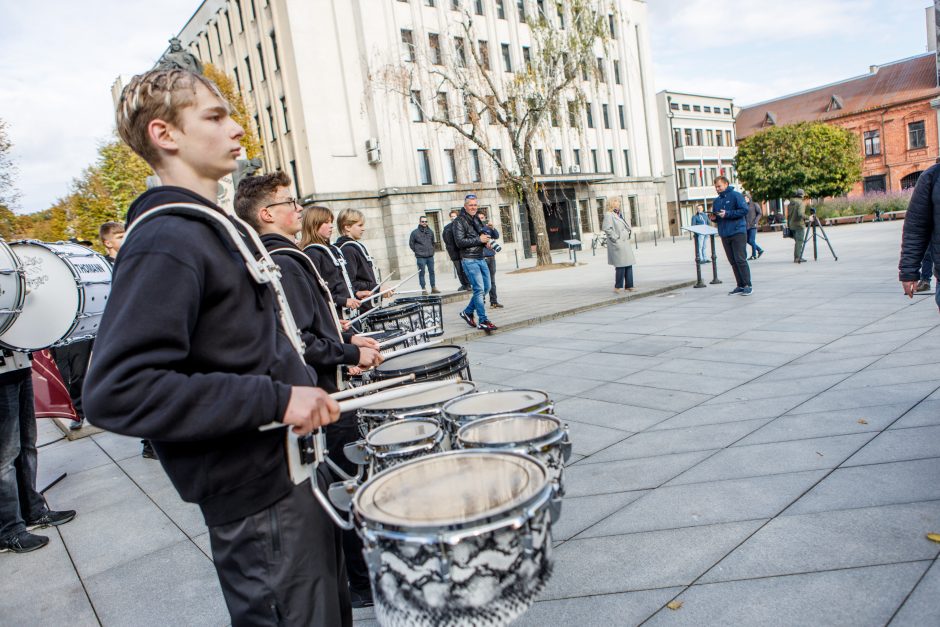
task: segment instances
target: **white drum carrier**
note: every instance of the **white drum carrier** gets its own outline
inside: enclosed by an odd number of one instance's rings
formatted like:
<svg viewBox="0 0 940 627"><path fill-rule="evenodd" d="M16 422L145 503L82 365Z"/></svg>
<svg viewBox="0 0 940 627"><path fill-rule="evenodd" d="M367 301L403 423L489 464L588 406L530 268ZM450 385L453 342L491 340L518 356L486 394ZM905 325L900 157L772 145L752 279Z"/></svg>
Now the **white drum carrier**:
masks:
<svg viewBox="0 0 940 627"><path fill-rule="evenodd" d="M96 335L109 296L112 272L110 264L100 255L85 247L68 242L48 243L30 240L11 242L9 247L20 261L27 294L20 313L0 336L0 344L15 350L32 351L92 338ZM2 276L5 282L11 275L6 272Z"/></svg>

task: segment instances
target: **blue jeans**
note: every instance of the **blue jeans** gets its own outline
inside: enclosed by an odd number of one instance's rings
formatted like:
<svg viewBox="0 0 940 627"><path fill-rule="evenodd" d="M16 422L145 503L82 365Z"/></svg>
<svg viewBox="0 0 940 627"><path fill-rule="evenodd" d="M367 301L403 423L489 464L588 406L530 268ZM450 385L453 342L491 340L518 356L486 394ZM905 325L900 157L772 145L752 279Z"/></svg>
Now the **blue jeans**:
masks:
<svg viewBox="0 0 940 627"><path fill-rule="evenodd" d="M36 491L37 455L36 443L37 427L34 412L32 379L28 374L22 381L0 386L0 539L25 530L25 521L38 519L47 509L42 496Z"/></svg>
<svg viewBox="0 0 940 627"><path fill-rule="evenodd" d="M434 289L436 286L435 278L434 257L416 257L419 274L419 285L423 291L425 288L425 269L427 269L431 288Z"/></svg>
<svg viewBox="0 0 940 627"><path fill-rule="evenodd" d="M752 256L757 256L758 252L763 252L763 249L757 245L756 240L757 228L756 227L752 228L747 228L747 242L751 247L752 252Z"/></svg>
<svg viewBox="0 0 940 627"><path fill-rule="evenodd" d="M706 247L708 241L708 237L703 235L695 235L698 248L698 257L697 261L705 261L708 257Z"/></svg>
<svg viewBox="0 0 940 627"><path fill-rule="evenodd" d="M615 267L615 289L634 288L633 270L632 266Z"/></svg>
<svg viewBox="0 0 940 627"><path fill-rule="evenodd" d="M482 259L462 259L461 264L469 280L473 290L473 295L464 312L469 315L470 314L476 313L477 317L477 322L481 323L487 320L485 309L484 296L491 290L491 283L489 271L486 262Z"/></svg>
<svg viewBox="0 0 940 627"><path fill-rule="evenodd" d="M921 281L930 282L934 272L934 266L931 249L928 247L923 259L920 274Z"/></svg>

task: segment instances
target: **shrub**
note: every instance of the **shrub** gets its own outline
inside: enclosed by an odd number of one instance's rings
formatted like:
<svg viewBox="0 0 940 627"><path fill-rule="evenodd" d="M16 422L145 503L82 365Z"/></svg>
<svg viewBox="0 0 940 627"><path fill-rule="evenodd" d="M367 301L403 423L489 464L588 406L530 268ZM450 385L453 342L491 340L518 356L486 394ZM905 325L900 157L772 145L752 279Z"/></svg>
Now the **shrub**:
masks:
<svg viewBox="0 0 940 627"><path fill-rule="evenodd" d="M822 219L841 216L862 215L873 214L877 211L885 212L906 210L911 198L913 190L905 190L900 192L893 191L884 193L873 193L860 197L827 199L817 206L817 215Z"/></svg>

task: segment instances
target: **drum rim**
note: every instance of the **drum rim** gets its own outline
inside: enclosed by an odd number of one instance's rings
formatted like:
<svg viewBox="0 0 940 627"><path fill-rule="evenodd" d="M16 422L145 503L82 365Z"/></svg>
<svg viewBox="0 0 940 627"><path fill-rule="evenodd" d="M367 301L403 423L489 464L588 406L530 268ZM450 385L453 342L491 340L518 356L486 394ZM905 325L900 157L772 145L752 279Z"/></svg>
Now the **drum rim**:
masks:
<svg viewBox="0 0 940 627"><path fill-rule="evenodd" d="M533 405L511 412L499 412L499 415L510 413L539 413L545 409L553 407L555 405L546 391L533 388L508 388L510 389L488 390L473 393L473 395L496 394L510 392L535 392L545 396L544 403L537 405ZM484 417L492 416L498 414L480 413L469 414L455 413L448 411L448 406L460 401L466 400L470 394L450 400L441 407L441 414L448 419L453 418L455 423L457 418L471 418L475 416ZM544 405L543 409L537 410L534 408Z"/></svg>
<svg viewBox="0 0 940 627"><path fill-rule="evenodd" d="M404 309L410 314L419 312L421 308L419 304L415 303L404 303L400 305L394 305L377 309L374 314L370 314L369 318L376 320L385 320L399 318L402 316L392 316L388 315L398 310L403 310L397 313L404 313ZM417 309L410 308L409 306L417 306Z"/></svg>
<svg viewBox="0 0 940 627"><path fill-rule="evenodd" d="M19 258L13 250L8 242L0 238L0 244L10 255L15 265L12 273L17 277L16 286L16 294L15 301L10 309L9 318L0 325L0 336L8 330L16 321L21 313L25 305L26 291L26 279L22 264ZM6 346L1 340L0 346Z"/></svg>
<svg viewBox="0 0 940 627"><path fill-rule="evenodd" d="M397 412L402 412L402 410L407 410L403 413L409 413L436 408L439 410L446 403L467 394L475 393L478 389L477 385L471 381L452 381L452 385L470 385L473 389L460 395L447 400L442 403L438 403L418 405L411 405L403 407L397 407L389 410L373 409L374 406L367 406L357 410L357 417L377 417L393 415ZM396 401L386 401L390 403ZM411 385L420 385L418 384L408 384Z"/></svg>
<svg viewBox="0 0 940 627"><path fill-rule="evenodd" d="M423 295L419 296L408 296L396 297L394 303L400 303L404 304L411 303L417 303L421 304L425 303L435 305L442 304L443 298L439 295Z"/></svg>
<svg viewBox="0 0 940 627"><path fill-rule="evenodd" d="M568 436L568 426L555 416L533 412L513 412L484 417L467 423L461 426L456 433L457 446L462 449L487 448L499 450L510 449L525 453L532 449L537 449L565 441ZM507 418L527 418L548 420L555 423L556 428L547 434L526 440L510 442L489 442L469 441L462 439L462 433L470 429L479 427L487 423L502 420Z"/></svg>
<svg viewBox="0 0 940 627"><path fill-rule="evenodd" d="M364 438L365 446L376 458L390 453L403 454L412 448L422 448L429 443L433 443L438 440L443 441L443 430L437 421L431 418L418 417L414 418L394 420L381 425L369 431ZM369 441L369 437L379 432L402 424L416 422L426 423L434 426L436 430L424 436L391 444L376 444Z"/></svg>
<svg viewBox="0 0 940 627"><path fill-rule="evenodd" d="M463 539L502 529L506 527L520 528L550 504L558 489L546 465L536 457L519 452L488 449L461 449L442 452L407 461L387 469L371 477L358 488L351 502L351 512L361 532L372 541L380 537L408 543L431 544L457 544ZM522 502L504 506L464 521L445 524L414 525L404 525L382 522L368 518L361 510L360 502L368 487L389 473L399 471L411 464L426 463L431 460L447 456L479 456L493 454L518 457L535 464L543 473L546 482L528 498Z"/></svg>
<svg viewBox="0 0 940 627"><path fill-rule="evenodd" d="M410 356L425 350L437 350L445 348L453 348L458 349L449 357L415 368L409 369L383 370L381 366L394 361L397 357L392 357L375 368L375 373L382 375L375 378L392 378L399 376L410 374L422 375L439 370L444 367L462 361L466 361L467 351L463 346L448 344L430 346L416 350L401 357Z"/></svg>

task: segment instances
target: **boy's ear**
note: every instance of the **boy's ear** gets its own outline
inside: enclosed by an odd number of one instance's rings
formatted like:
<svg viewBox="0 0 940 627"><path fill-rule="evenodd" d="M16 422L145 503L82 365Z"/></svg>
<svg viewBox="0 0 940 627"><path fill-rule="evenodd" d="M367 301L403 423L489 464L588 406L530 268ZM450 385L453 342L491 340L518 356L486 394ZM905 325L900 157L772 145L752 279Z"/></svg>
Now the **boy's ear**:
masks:
<svg viewBox="0 0 940 627"><path fill-rule="evenodd" d="M171 152L175 151L178 147L173 134L175 127L160 119L154 119L149 123L147 128L149 138L154 145L162 151Z"/></svg>

